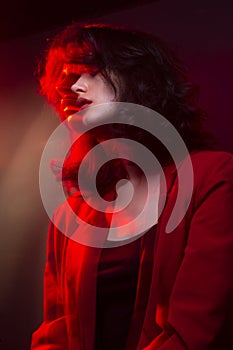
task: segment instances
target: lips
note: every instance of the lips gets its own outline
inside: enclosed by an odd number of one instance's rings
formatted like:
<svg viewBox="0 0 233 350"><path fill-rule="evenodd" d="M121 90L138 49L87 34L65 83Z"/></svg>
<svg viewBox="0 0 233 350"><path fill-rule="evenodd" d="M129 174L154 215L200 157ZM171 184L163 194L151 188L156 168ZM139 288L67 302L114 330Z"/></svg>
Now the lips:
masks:
<svg viewBox="0 0 233 350"><path fill-rule="evenodd" d="M66 116L67 117L80 111L88 107L92 102L92 101L82 97L80 97L77 99L73 97L67 96L68 97L64 97L61 101L61 109L62 111Z"/></svg>

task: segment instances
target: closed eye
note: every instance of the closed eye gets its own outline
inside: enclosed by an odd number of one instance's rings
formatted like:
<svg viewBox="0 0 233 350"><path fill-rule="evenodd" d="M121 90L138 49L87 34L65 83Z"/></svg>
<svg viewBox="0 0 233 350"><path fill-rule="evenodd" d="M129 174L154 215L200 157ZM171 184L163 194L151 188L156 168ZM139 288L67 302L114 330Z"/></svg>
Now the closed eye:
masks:
<svg viewBox="0 0 233 350"><path fill-rule="evenodd" d="M63 72L60 77L57 83L57 86L60 87L62 86L67 87L71 87L80 77L80 75L74 74L68 74L68 75Z"/></svg>
<svg viewBox="0 0 233 350"><path fill-rule="evenodd" d="M65 64L63 68L62 75L73 75L80 76L83 74L95 75L100 71L99 68L93 65L89 64L75 64L71 63L69 64Z"/></svg>

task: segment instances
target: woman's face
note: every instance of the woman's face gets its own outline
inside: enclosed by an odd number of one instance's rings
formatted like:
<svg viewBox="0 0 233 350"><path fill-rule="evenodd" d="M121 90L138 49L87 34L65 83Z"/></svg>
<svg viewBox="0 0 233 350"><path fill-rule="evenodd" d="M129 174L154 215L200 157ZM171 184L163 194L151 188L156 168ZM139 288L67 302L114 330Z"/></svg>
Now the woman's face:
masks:
<svg viewBox="0 0 233 350"><path fill-rule="evenodd" d="M64 64L61 76L56 87L57 91L61 98L59 109L60 116L62 121L66 119L73 114L85 108L99 104L116 101L115 91L111 85L107 82L98 69L90 65L68 63L70 64Z"/></svg>

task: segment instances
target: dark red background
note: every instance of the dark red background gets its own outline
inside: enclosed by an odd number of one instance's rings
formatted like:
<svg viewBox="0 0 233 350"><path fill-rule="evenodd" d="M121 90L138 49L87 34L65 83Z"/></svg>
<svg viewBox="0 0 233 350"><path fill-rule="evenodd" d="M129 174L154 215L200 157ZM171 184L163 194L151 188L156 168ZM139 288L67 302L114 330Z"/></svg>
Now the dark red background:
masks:
<svg viewBox="0 0 233 350"><path fill-rule="evenodd" d="M232 131L233 127L232 82L233 73L232 16L233 6L231 0L222 2L194 0L186 1L162 0L153 2L149 1L139 6L139 2L128 2L128 8L123 9L120 1L117 6L110 8L99 2L99 7L91 10L91 1L81 10L73 6L61 8L45 8L45 3L37 4L40 10L29 19L30 8L25 5L27 10L19 12L18 16L5 12L5 20L1 21L0 64L0 144L1 150L0 165L1 169L0 176L0 214L1 218L0 255L0 310L1 324L0 328L1 348L5 350L29 350L30 334L40 323L42 316L42 290L43 268L45 256L45 244L48 219L41 202L38 181L38 173L40 157L49 135L58 123L55 113L48 108L42 98L37 95L37 85L33 75L39 56L46 43L46 38L53 34L57 26L68 23L71 18L91 22L106 21L115 24L127 25L155 33L165 39L183 59L190 70L190 78L201 86L201 104L209 113L209 127L219 140L221 149L233 151ZM51 10L54 20L41 19L40 15L48 18ZM71 12L73 17L66 15ZM60 16L63 10L64 17Z"/></svg>

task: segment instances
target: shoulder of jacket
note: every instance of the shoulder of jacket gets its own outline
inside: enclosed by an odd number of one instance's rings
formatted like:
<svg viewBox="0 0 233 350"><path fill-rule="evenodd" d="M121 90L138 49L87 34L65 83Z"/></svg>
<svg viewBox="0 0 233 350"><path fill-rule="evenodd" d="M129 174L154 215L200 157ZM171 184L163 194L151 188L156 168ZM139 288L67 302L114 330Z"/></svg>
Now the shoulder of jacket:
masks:
<svg viewBox="0 0 233 350"><path fill-rule="evenodd" d="M193 171L195 176L203 179L212 177L217 179L218 175L222 177L227 176L233 179L233 156L231 153L222 151L200 151L198 152L194 152L190 154L191 162L192 160Z"/></svg>
<svg viewBox="0 0 233 350"><path fill-rule="evenodd" d="M229 163L227 162L232 163L233 161L233 156L231 153L224 151L214 151L205 150L207 151L202 150L204 151L195 151L190 153L190 155L191 159L194 164L197 163L205 165L216 164L216 161L218 164Z"/></svg>

